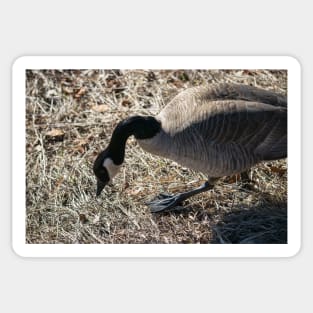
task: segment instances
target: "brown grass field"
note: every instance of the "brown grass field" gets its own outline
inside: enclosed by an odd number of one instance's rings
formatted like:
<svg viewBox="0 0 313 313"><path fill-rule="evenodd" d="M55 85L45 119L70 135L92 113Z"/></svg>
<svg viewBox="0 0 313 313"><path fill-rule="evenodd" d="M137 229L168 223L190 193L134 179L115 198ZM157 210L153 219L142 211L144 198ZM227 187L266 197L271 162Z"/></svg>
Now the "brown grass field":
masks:
<svg viewBox="0 0 313 313"><path fill-rule="evenodd" d="M94 158L108 144L113 128L120 120L132 115L156 115L169 100L183 89L202 84L228 82L249 84L287 95L287 72L282 70L135 70L26 70L26 243L87 243L273 243L287 243L287 161L283 160L259 164L251 169L250 176L255 183L254 188L246 188L238 176L222 178L212 190L194 197L184 203L185 210L152 215L145 203L161 192L175 193L195 187L207 180L204 175L182 167L172 161L148 154L141 149L133 137L128 140L124 165L112 184L106 187L99 198L95 198L96 182L92 169Z"/></svg>

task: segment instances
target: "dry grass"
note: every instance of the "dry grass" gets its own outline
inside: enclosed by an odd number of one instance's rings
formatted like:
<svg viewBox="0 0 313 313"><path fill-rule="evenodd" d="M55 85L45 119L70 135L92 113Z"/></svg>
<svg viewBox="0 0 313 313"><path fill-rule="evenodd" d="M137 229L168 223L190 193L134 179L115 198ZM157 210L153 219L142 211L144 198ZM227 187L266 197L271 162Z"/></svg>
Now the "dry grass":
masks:
<svg viewBox="0 0 313 313"><path fill-rule="evenodd" d="M257 185L256 191L244 188L243 183L235 177L222 179L213 190L195 197L183 204L188 210L152 215L144 203L161 192L173 193L195 187L205 181L205 176L181 167L172 161L159 158L144 152L132 137L128 142L124 166L112 185L106 187L99 199L95 197L96 182L92 172L92 164L97 154L108 144L113 128L122 119L133 114L154 115L175 95L185 88L206 83L232 82L249 84L287 94L287 71L208 70L194 71L98 70L27 70L27 83L26 131L27 135L26 157L27 208L26 235L28 243L287 243L287 165L285 160L262 164L252 169L250 175Z"/></svg>

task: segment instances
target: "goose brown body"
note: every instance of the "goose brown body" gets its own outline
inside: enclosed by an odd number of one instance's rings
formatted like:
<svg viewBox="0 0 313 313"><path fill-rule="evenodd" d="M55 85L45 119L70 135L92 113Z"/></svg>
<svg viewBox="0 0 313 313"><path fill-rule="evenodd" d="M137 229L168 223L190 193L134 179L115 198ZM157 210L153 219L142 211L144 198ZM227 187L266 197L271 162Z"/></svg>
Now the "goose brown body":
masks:
<svg viewBox="0 0 313 313"><path fill-rule="evenodd" d="M162 123L160 133L149 139L138 140L139 144L147 151L173 160L189 168L203 172L209 177L219 177L226 176L241 172L262 161L279 159L287 157L287 99L283 96L251 86L228 84L196 87L187 89L176 96L155 118Z"/></svg>

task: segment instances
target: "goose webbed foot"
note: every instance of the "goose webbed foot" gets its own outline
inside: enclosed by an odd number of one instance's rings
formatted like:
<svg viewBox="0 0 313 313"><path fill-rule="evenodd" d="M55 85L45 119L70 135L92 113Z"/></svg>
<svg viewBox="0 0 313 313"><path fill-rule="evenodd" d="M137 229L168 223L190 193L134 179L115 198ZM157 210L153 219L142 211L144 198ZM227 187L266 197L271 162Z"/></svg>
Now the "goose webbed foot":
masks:
<svg viewBox="0 0 313 313"><path fill-rule="evenodd" d="M246 171L241 173L241 177L242 187L247 190L254 191L258 191L258 186L257 182L251 179L249 173Z"/></svg>
<svg viewBox="0 0 313 313"><path fill-rule="evenodd" d="M147 203L152 213L155 213L163 211L168 211L178 206L184 199L184 198L179 197L181 196L180 194L176 195L173 195L162 193L156 197L157 198Z"/></svg>
<svg viewBox="0 0 313 313"><path fill-rule="evenodd" d="M200 187L184 193L182 193L175 195L171 195L163 193L162 193L155 199L147 203L146 203L149 207L151 212L154 213L167 211L171 211L181 209L181 207L178 207L179 204L192 196L208 190L213 188L214 185L210 182L212 181L207 181L201 186Z"/></svg>

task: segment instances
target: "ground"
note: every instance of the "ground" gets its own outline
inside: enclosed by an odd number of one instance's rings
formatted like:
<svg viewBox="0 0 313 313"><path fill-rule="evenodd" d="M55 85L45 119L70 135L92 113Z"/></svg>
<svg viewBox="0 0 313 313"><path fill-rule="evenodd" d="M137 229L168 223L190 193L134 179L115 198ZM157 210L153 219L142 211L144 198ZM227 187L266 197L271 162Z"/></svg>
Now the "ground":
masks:
<svg viewBox="0 0 313 313"><path fill-rule="evenodd" d="M143 151L132 137L128 140L124 165L112 184L106 187L99 198L95 198L96 182L91 167L96 156L108 143L115 125L122 119L135 114L155 115L180 91L188 87L209 83L231 82L248 84L287 95L287 72L282 70L199 70L195 71L181 70L28 70L26 74L26 142L26 237L27 243L253 243L287 243L287 161L283 160L259 164L251 169L250 177L255 183L254 188L247 188L238 176L223 178L212 190L194 197L184 203L186 210L160 214L151 214L145 203L161 192L175 193L197 187L207 179L204 175L182 167L174 162L151 155Z"/></svg>

